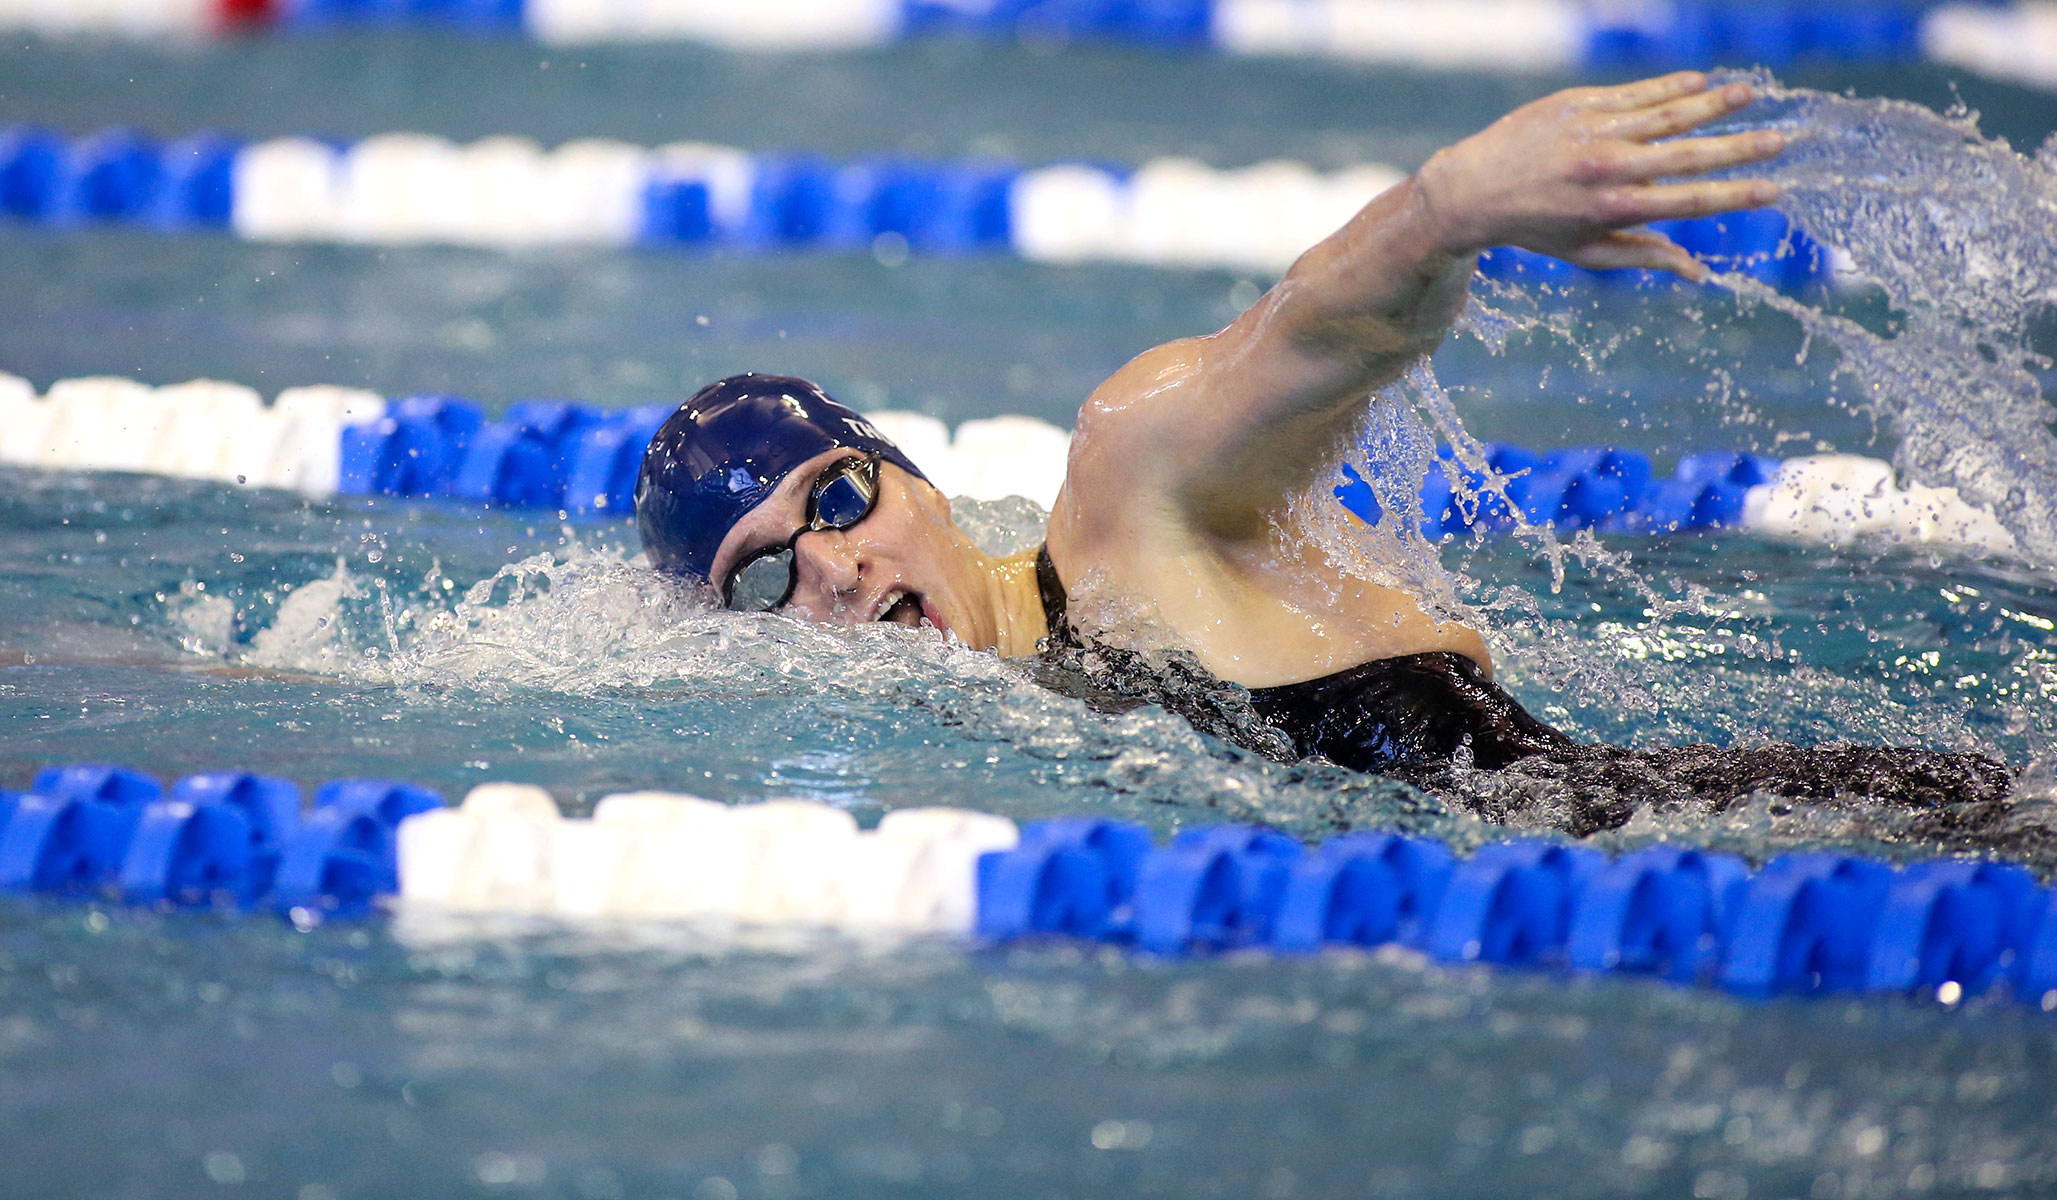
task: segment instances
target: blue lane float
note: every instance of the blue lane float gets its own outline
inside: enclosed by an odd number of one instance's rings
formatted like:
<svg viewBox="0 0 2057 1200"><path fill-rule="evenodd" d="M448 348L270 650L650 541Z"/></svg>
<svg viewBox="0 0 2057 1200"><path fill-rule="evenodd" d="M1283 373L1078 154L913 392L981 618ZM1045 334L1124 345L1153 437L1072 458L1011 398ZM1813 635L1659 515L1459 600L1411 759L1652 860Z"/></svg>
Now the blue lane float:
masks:
<svg viewBox="0 0 2057 1200"><path fill-rule="evenodd" d="M1925 11L1943 5L1901 2L1853 4L1821 0L1781 0L1771 3L1711 3L1706 0L1681 0L1668 6L1626 5L1607 12L1595 9L1587 27L1583 58L1588 64L1640 71L1715 62L1747 62L1776 67L1796 62L1903 63L1924 58L1921 34Z"/></svg>
<svg viewBox="0 0 2057 1200"><path fill-rule="evenodd" d="M405 817L443 804L437 794L405 784L382 781L345 781L324 786L303 813L299 789L288 781L241 773L198 775L179 780L167 795L156 778L119 766L83 765L44 769L26 792L0 801L0 891L89 896L115 895L131 902L185 907L221 905L344 914L364 912L375 898L397 890L393 832Z"/></svg>
<svg viewBox="0 0 2057 1200"><path fill-rule="evenodd" d="M343 429L339 493L348 495L441 496L500 507L558 510L581 516L624 516L632 513L635 484L646 445L673 408L664 404L625 410L602 410L560 401L531 401L512 405L502 417L488 421L477 404L455 396L415 396L395 400L382 420Z"/></svg>
<svg viewBox="0 0 2057 1200"><path fill-rule="evenodd" d="M1755 871L1733 855L1662 845L1613 857L1573 843L1529 838L1492 842L1462 856L1440 841L1385 832L1348 832L1311 847L1276 831L1238 824L1188 828L1161 845L1139 824L1084 817L1013 823L957 810L911 810L862 835L843 813L791 802L733 808L646 792L604 800L593 820L565 821L539 790L486 784L457 809L429 790L385 780L342 780L319 787L306 807L292 782L236 771L189 776L171 785L123 766L83 765L43 770L26 793L0 793L0 891L177 909L272 910L299 923L362 916L392 904L445 905L455 875L484 877L487 889L461 912L606 915L609 911L528 894L535 886L605 894L608 884L587 874L658 869L628 848L648 830L670 828L720 840L719 816L768 818L748 826L749 854L770 877L740 880L763 919L843 928L855 911L889 911L876 891L962 896L971 909L959 928L987 945L1054 938L1094 941L1165 959L1253 951L1300 955L1334 947L1405 946L1439 962L1651 977L1751 996L1887 993L1956 1000L1996 989L2057 1011L2057 894L2020 866L1958 858L1895 865L1820 851L1777 856ZM409 885L399 856L416 816L445 822L419 846L442 847ZM853 860L827 910L816 895L844 856ZM958 838L968 853L918 853L924 829L932 848ZM607 833L622 843L614 858L593 858ZM614 803L628 804L628 825L602 820ZM790 854L764 842L797 839ZM779 902L781 890L810 902Z"/></svg>
<svg viewBox="0 0 2057 1200"><path fill-rule="evenodd" d="M1423 535L1433 540L1507 530L1519 522L1558 529L1661 533L1741 525L1749 490L1777 479L1780 460L1747 453L1707 453L1684 456L1669 478L1656 475L1647 456L1633 450L1605 447L1576 447L1544 452L1495 442L1481 447L1483 467L1461 465L1450 447L1441 447L1419 490ZM1377 524L1385 515L1376 484L1346 462L1334 494L1344 507L1369 524Z"/></svg>
<svg viewBox="0 0 2057 1200"><path fill-rule="evenodd" d="M2017 866L1956 860L1917 863L1903 869L1857 857L1806 853L1775 858L1753 874L1739 858L1700 850L1658 846L1614 859L1580 846L1526 839L1488 844L1462 859L1438 842L1392 834L1345 834L1310 850L1268 831L1239 827L1190 829L1160 848L1139 827L1082 818L1026 825L1017 849L985 855L979 862L978 936L996 942L1041 936L1094 940L1172 957L1240 948L1302 953L1328 946L1407 945L1437 960L1653 976L1681 983L1716 984L1743 995L1902 993L1963 997L2005 985L2017 997L2057 1010L2057 897Z"/></svg>

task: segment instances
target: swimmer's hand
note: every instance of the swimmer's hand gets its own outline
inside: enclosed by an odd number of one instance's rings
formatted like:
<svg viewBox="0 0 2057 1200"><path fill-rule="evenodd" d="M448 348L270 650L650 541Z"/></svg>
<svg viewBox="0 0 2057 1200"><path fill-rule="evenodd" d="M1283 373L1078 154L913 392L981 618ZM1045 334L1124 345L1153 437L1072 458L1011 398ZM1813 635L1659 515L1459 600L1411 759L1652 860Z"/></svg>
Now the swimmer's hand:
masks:
<svg viewBox="0 0 2057 1200"><path fill-rule="evenodd" d="M1669 271L1696 281L1707 277L1707 267L1661 233L1631 228L1653 220L1703 216L1769 204L1781 194L1777 185L1764 179L1694 179L1706 173L1771 159L1788 145L1784 134L1766 130L1693 138L1677 137L1745 107L1755 96L1744 82L1712 87L1702 72L1682 72L1625 85L1564 90L1515 110L1482 132L1435 154L1414 178L1417 195L1443 252L1464 259L1497 245L1515 245L1592 269L1642 268Z"/></svg>

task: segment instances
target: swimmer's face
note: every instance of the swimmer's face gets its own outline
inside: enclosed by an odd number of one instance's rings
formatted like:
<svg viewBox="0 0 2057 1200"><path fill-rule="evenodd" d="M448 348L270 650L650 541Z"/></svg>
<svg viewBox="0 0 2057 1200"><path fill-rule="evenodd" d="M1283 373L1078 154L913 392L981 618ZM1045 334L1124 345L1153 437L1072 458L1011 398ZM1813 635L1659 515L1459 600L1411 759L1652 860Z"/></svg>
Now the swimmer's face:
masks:
<svg viewBox="0 0 2057 1200"><path fill-rule="evenodd" d="M948 502L932 485L891 463L881 463L878 495L871 511L849 529L808 531L794 545L797 584L785 614L835 625L885 621L916 627L926 621L975 647L991 648L1000 642L989 607L976 603L982 578L974 548L951 520ZM715 555L709 577L719 586L737 564L765 547L785 544L806 522L808 495L822 471L839 459L861 457L856 451L839 448L819 454L794 468L771 494L728 532Z"/></svg>

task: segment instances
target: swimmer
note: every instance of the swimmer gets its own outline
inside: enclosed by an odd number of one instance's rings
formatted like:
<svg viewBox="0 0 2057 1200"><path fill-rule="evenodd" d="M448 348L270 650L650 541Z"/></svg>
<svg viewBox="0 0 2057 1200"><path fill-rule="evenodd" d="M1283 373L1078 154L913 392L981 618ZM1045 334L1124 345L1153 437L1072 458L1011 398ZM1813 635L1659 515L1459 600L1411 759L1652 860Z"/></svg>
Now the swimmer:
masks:
<svg viewBox="0 0 2057 1200"><path fill-rule="evenodd" d="M952 523L948 501L878 429L807 381L763 374L725 378L690 398L658 431L644 460L635 503L640 533L655 568L712 586L724 606L841 624L882 621L944 630L968 645L1016 657L1079 644L1082 581L1090 581L1091 604L1140 610L1206 674L1246 690L1262 747L1279 758L1311 757L1433 784L1461 768L1501 769L1520 762L1619 775L1625 762L1672 776L1663 752L1583 746L1531 716L1497 684L1482 631L1431 610L1414 593L1337 574L1291 516L1289 501L1322 482L1362 415L1367 396L1437 349L1462 307L1479 252L1514 245L1588 268L1647 268L1703 280L1706 267L1645 223L1764 206L1780 196L1770 180L1706 176L1775 158L1788 142L1774 130L1683 137L1748 105L1752 88L1687 71L1624 85L1566 90L1517 109L1484 131L1445 149L1301 257L1278 283L1225 330L1148 349L1098 387L1079 411L1066 475L1039 551L990 558ZM1917 751L1872 751L1913 757L1868 774L1847 761L1734 753L1679 788L1690 794L1836 790L1847 779L1910 780L1939 794L2003 795L2008 777L1996 763Z"/></svg>

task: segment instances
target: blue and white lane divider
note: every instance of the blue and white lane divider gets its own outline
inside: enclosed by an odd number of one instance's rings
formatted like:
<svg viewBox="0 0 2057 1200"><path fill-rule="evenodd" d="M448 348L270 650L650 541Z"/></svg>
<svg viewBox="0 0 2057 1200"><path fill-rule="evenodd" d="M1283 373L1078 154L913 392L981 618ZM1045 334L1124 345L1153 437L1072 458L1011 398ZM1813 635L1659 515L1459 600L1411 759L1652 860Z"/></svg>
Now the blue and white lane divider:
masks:
<svg viewBox="0 0 2057 1200"><path fill-rule="evenodd" d="M1083 817L1028 823L950 807L895 810L868 832L840 808L791 800L732 806L680 794L641 792L606 796L589 818L567 819L544 789L518 784L482 784L454 809L431 791L392 781L348 780L324 784L306 809L292 782L237 772L189 776L171 785L124 767L76 766L43 770L26 793L0 793L0 891L111 899L166 908L275 909L303 927L385 905L405 913L674 920L878 933L959 935L994 944L1037 938L1084 938L1165 957L1252 950L1301 955L1332 947L1408 946L1440 962L1552 967L1717 984L1742 995L1867 993L1916 994L1950 1003L1995 988L2057 1012L2057 894L2017 865L1954 859L1899 866L1818 851L1781 856L1755 871L1730 855L1665 845L1613 858L1575 844L1527 839L1490 843L1462 858L1441 842L1386 833L1345 833L1312 848L1275 831L1236 825L1190 828L1161 845L1140 825Z"/></svg>
<svg viewBox="0 0 2057 1200"><path fill-rule="evenodd" d="M24 380L0 373L0 462L57 469L126 471L325 494L446 497L479 504L597 517L629 515L643 450L673 404L610 411L563 401L522 401L490 420L478 405L454 396L381 397L371 392L331 387L287 388L269 405L250 387L204 380L156 388L123 377L60 380L42 397ZM1448 449L1432 464L1418 493L1423 535L1433 539L1506 529L1522 521L1556 528L1630 532L1733 527L1798 541L1835 544L1862 538L1959 545L2006 553L2016 541L1991 514L1966 504L1953 489L1900 484L1884 461L1852 455L1818 455L1781 461L1744 453L1689 454L1665 477L1638 451L1600 446L1542 451L1492 444L1479 464L1460 464ZM926 414L882 410L868 415L949 495L991 500L1020 495L1049 508L1065 476L1071 435L1052 424L1020 415L966 421L953 430ZM1384 515L1377 484L1346 465L1334 493L1346 509L1374 524Z"/></svg>
<svg viewBox="0 0 2057 1200"><path fill-rule="evenodd" d="M1037 262L1114 261L1278 273L1405 174L1375 163L1328 173L1283 160L1223 171L1189 159L1161 158L1134 170L1075 162L1028 170L997 160L832 159L803 153L750 153L730 147L683 143L651 149L603 140L574 141L550 150L524 138L496 137L465 145L421 134L391 134L343 145L302 137L247 144L212 134L165 141L118 128L75 139L42 128L0 128L0 220L58 229L116 226L164 231L217 230L256 240L516 247L557 244L920 254L1009 253ZM1775 285L1797 288L1832 274L1830 258L1774 210L1659 223L1689 250ZM1591 274L1524 251L1495 250L1480 260L1486 275L1557 284ZM1633 282L1642 272L1607 272L1596 277Z"/></svg>
<svg viewBox="0 0 2057 1200"><path fill-rule="evenodd" d="M623 40L694 40L742 50L860 48L937 35L1072 41L1113 41L1175 49L1212 49L1236 55L1299 55L1437 67L1530 71L1596 67L1649 71L1727 61L1776 66L1803 61L1854 63L1936 61L2041 86L2057 86L2057 5L2041 0L2010 4L1793 0L1772 4L1730 0L1247 0L707 0L0 0L0 26L54 34L191 35L261 27L414 26L528 34L554 44Z"/></svg>

